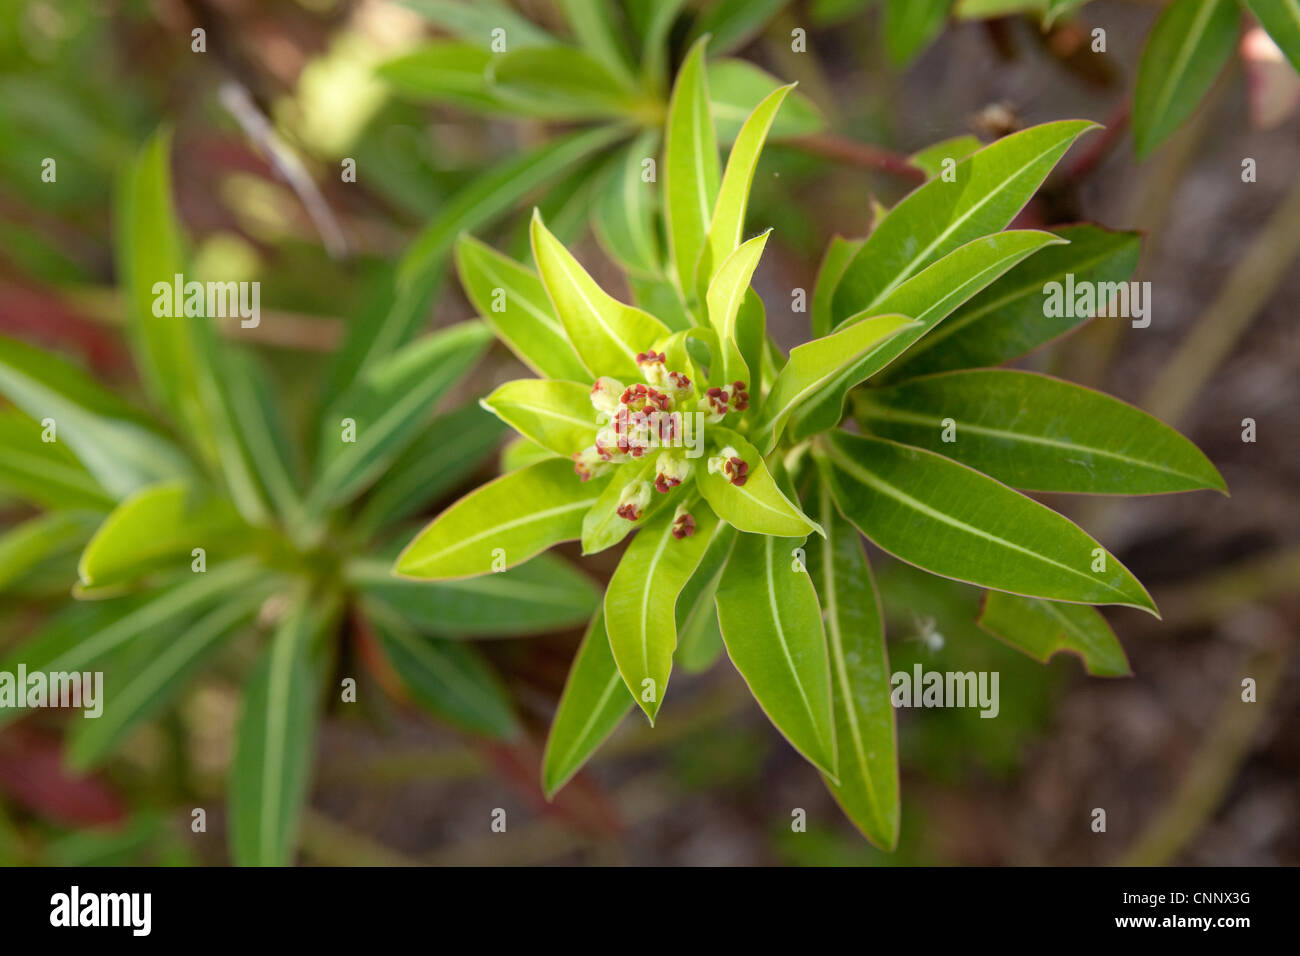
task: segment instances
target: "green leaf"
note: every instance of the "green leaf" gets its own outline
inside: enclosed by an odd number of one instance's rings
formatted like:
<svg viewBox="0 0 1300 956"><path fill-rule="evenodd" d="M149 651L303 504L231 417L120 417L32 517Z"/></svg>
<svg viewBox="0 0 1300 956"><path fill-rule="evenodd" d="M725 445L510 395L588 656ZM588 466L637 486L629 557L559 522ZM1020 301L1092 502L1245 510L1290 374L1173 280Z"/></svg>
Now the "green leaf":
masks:
<svg viewBox="0 0 1300 956"><path fill-rule="evenodd" d="M983 148L984 144L973 135L963 134L939 142L915 153L909 159L910 164L926 173L927 178L939 177L943 171L945 161L950 160L955 164Z"/></svg>
<svg viewBox="0 0 1300 956"><path fill-rule="evenodd" d="M829 479L838 509L881 549L934 574L1013 593L1077 603L1126 605L1156 612L1151 598L1132 574L1084 531L1056 512L965 466L931 452L883 440L834 432L825 446L830 460Z"/></svg>
<svg viewBox="0 0 1300 956"><path fill-rule="evenodd" d="M456 502L424 528L399 556L394 569L397 574L415 578L435 580L468 577L497 570L497 549L501 549L500 568L513 567L555 544L581 537L584 514L595 504L609 479L601 476L583 484L574 473L572 461L560 458L543 460L520 471L510 473L483 486Z"/></svg>
<svg viewBox="0 0 1300 956"><path fill-rule="evenodd" d="M430 417L431 409L480 357L490 341L489 331L479 322L465 322L416 341L369 369L322 414L318 444L319 456L315 482L307 500L308 513L318 516L349 501L376 481L392 461L418 437Z"/></svg>
<svg viewBox="0 0 1300 956"><path fill-rule="evenodd" d="M117 501L147 484L190 474L190 466L178 450L133 409L102 388L73 365L40 350L0 336L0 393L42 426L34 435L40 441L49 421L54 424L53 437L72 452L98 484ZM22 462L0 465L0 475L8 468L22 469ZM31 452L27 454L53 459L58 453ZM60 469L51 479L61 475L68 481L72 477Z"/></svg>
<svg viewBox="0 0 1300 956"><path fill-rule="evenodd" d="M388 61L377 67L376 74L401 94L414 98L448 104L483 112L514 111L505 105L488 89L485 74L494 56L490 52L474 44L446 40L432 42L400 57Z"/></svg>
<svg viewBox="0 0 1300 956"><path fill-rule="evenodd" d="M888 296L904 282L947 254L973 240L1004 228L1029 200L1053 167L1075 140L1097 124L1074 120L1043 124L1006 136L956 164L954 182L934 179L916 189L891 210L871 234L845 270L832 300L833 323L838 324L854 314L877 312Z"/></svg>
<svg viewBox="0 0 1300 956"><path fill-rule="evenodd" d="M712 454L720 454L727 446L733 449L749 468L743 485L732 484L722 473L711 473L702 461L696 466L697 483L703 495L717 515L740 530L754 534L793 537L805 536L812 531L822 532L820 526L806 515L782 493L758 450L739 434L719 425L708 425L707 435Z"/></svg>
<svg viewBox="0 0 1300 956"><path fill-rule="evenodd" d="M802 540L740 533L733 548L716 595L718 619L729 656L755 698L774 725L807 760L834 779L838 773L829 666L821 611L813 585L796 554Z"/></svg>
<svg viewBox="0 0 1300 956"><path fill-rule="evenodd" d="M1045 9L1042 25L1043 30L1047 31L1055 24L1058 19L1071 13L1076 9L1084 5L1089 0L1046 0Z"/></svg>
<svg viewBox="0 0 1300 956"><path fill-rule="evenodd" d="M961 247L902 284L875 309L864 314L891 313L915 317L919 325L902 331L846 369L823 388L822 392L795 416L790 435L796 440L832 428L842 417L844 400L850 388L885 368L961 304L1021 261L1047 246L1065 241L1048 233L1027 230L1002 232L975 240Z"/></svg>
<svg viewBox="0 0 1300 956"><path fill-rule="evenodd" d="M1296 70L1300 72L1300 0L1244 0L1247 6L1259 21L1264 29L1286 56Z"/></svg>
<svg viewBox="0 0 1300 956"><path fill-rule="evenodd" d="M1151 30L1141 56L1133 106L1134 141L1138 158L1145 158L1189 116L1207 93L1232 54L1238 34L1239 13L1233 0L1180 0L1165 9Z"/></svg>
<svg viewBox="0 0 1300 956"><path fill-rule="evenodd" d="M571 345L552 307L540 278L531 270L466 234L457 241L455 252L457 269L467 296L498 337L525 364L540 375L555 379L584 380L589 374Z"/></svg>
<svg viewBox="0 0 1300 956"><path fill-rule="evenodd" d="M412 10L456 36L475 43L486 49L492 49L495 29L504 31L504 38L510 49L556 44L556 38L499 0L475 0L473 4L452 0L399 0L399 5Z"/></svg>
<svg viewBox="0 0 1300 956"><path fill-rule="evenodd" d="M114 501L63 442L41 440L42 426L15 408L0 409L0 488L42 508L106 511L113 507Z"/></svg>
<svg viewBox="0 0 1300 956"><path fill-rule="evenodd" d="M604 603L605 623L613 656L627 686L653 725L666 692L677 642L675 608L679 595L697 568L717 526L717 518L704 504L690 508L696 523L694 534L681 539L674 535L675 513L664 510L644 527L624 553L606 591Z"/></svg>
<svg viewBox="0 0 1300 956"><path fill-rule="evenodd" d="M865 429L881 437L926 448L963 463L1016 488L1035 491L1107 494L1149 494L1212 488L1226 493L1226 485L1212 463L1190 442L1173 429L1140 410L1108 395L1037 373L1008 370L968 370L910 379L899 386L862 393L856 415Z"/></svg>
<svg viewBox="0 0 1300 956"><path fill-rule="evenodd" d="M185 482L169 482L147 487L123 501L103 522L82 554L77 568L82 588L101 588L128 582L152 571L178 570L191 566L192 549L201 548L212 554L225 550L233 538L247 530L227 499L207 495Z"/></svg>
<svg viewBox="0 0 1300 956"><path fill-rule="evenodd" d="M574 382L539 379L523 379L502 384L481 402L483 407L492 412L522 435L558 454L569 457L593 444L597 430L597 414L591 403L591 387Z"/></svg>
<svg viewBox="0 0 1300 956"><path fill-rule="evenodd" d="M558 457L555 453L536 444L520 436L516 436L505 445L501 452L500 459L500 471L507 472L518 470L541 461Z"/></svg>
<svg viewBox="0 0 1300 956"><path fill-rule="evenodd" d="M850 240L835 234L829 243L816 277L810 308L810 320L813 335L819 337L829 334L833 326L831 306L833 296L844 271L861 248L865 240Z"/></svg>
<svg viewBox="0 0 1300 956"><path fill-rule="evenodd" d="M713 210L703 250L697 269L697 288L708 288L728 258L740 247L748 201L760 155L778 111L793 88L792 84L777 89L762 100L745 122L729 155Z"/></svg>
<svg viewBox="0 0 1300 956"><path fill-rule="evenodd" d="M795 347L791 352L787 363L777 376L763 406L760 420L753 433L761 438L763 448L770 449L774 447L788 419L800 406L850 368L867 362L894 337L905 330L919 327L920 323L901 315L880 315L854 322L829 335Z"/></svg>
<svg viewBox="0 0 1300 956"><path fill-rule="evenodd" d="M709 36L713 53L720 55L737 50L754 38L789 0L717 0L702 13L692 28L691 38Z"/></svg>
<svg viewBox="0 0 1300 956"><path fill-rule="evenodd" d="M93 512L73 512L66 511L42 514L0 530L0 592L35 568L55 556L81 549L93 532L99 516Z"/></svg>
<svg viewBox="0 0 1300 956"><path fill-rule="evenodd" d="M950 0L886 0L884 18L884 34L886 51L895 66L904 66L912 61L941 31L947 16Z"/></svg>
<svg viewBox="0 0 1300 956"><path fill-rule="evenodd" d="M625 148L610 168L591 213L591 224L605 251L629 272L640 276L653 278L662 275L655 211L654 186L643 179L643 161L656 157L659 135L657 131L649 129Z"/></svg>
<svg viewBox="0 0 1300 956"><path fill-rule="evenodd" d="M429 426L393 463L371 490L355 522L356 527L366 532L373 532L392 522L410 517L471 476L495 448L504 430L498 421L474 403L434 419Z"/></svg>
<svg viewBox="0 0 1300 956"><path fill-rule="evenodd" d="M885 376L890 379L963 368L998 365L1027 353L1087 321L1094 310L1062 309L1060 317L1046 314L1047 284L1070 282L1073 289L1127 281L1136 269L1142 236L1135 232L1113 232L1089 224L1055 228L1053 233L1070 244L1043 248L970 300L908 350Z"/></svg>
<svg viewBox="0 0 1300 956"><path fill-rule="evenodd" d="M474 648L455 641L433 639L418 633L397 615L367 607L367 616L387 660L417 703L438 717L462 729L494 739L507 740L517 736L519 727L507 693L497 676Z"/></svg>
<svg viewBox="0 0 1300 956"><path fill-rule="evenodd" d="M244 689L243 706L237 729L229 792L232 859L238 865L287 866L292 860L300 815L308 794L316 722L315 681L309 659L310 643L318 624L305 598L297 598L285 615Z"/></svg>
<svg viewBox="0 0 1300 956"><path fill-rule="evenodd" d="M755 376L759 369L750 367L740 348L742 337L737 330L737 319L752 278L771 230L747 241L724 258L708 286L706 301L709 321L721 344L722 359L721 366L722 381L729 383L740 380L750 384L752 392L758 392Z"/></svg>
<svg viewBox="0 0 1300 956"><path fill-rule="evenodd" d="M630 67L632 61L618 20L621 13L616 6L599 0L560 0L565 17L579 44L614 74L622 85L629 87L635 86L635 78Z"/></svg>
<svg viewBox="0 0 1300 956"><path fill-rule="evenodd" d="M670 330L648 313L620 302L604 292L568 251L547 229L536 212L532 221L533 252L542 281L570 341L593 376L605 374L632 377L638 374L637 355Z"/></svg>
<svg viewBox="0 0 1300 956"><path fill-rule="evenodd" d="M826 784L846 814L873 844L890 851L897 845L900 817L898 764L894 709L891 702L891 678L881 610L875 584L857 530L838 514L825 481L816 482L817 516L827 533L808 549L808 570L822 606L830 663L839 782L827 779Z"/></svg>
<svg viewBox="0 0 1300 956"><path fill-rule="evenodd" d="M583 556L597 553L615 545L630 533L645 524L670 502L676 503L680 496L677 489L666 494L653 493L649 504L637 520L630 520L618 514L622 493L627 486L640 482L651 488L656 472L657 455L646 455L637 462L628 463L614 469L610 480L583 520L581 538Z"/></svg>
<svg viewBox="0 0 1300 956"><path fill-rule="evenodd" d="M694 292L698 261L703 250L719 188L720 176L717 142L710 106L709 92L704 63L707 37L693 44L678 74L669 105L666 123L664 186L665 213L670 256L679 289L685 298Z"/></svg>
<svg viewBox="0 0 1300 956"><path fill-rule="evenodd" d="M1018 13L1026 13L1044 8L1048 0L957 0L954 15L960 19L986 19L1005 16Z"/></svg>
<svg viewBox="0 0 1300 956"><path fill-rule="evenodd" d="M634 706L613 658L603 619L603 608L598 608L575 657L548 735L542 762L542 787L548 801L573 777Z"/></svg>
<svg viewBox="0 0 1300 956"><path fill-rule="evenodd" d="M586 622L601 596L589 578L563 559L543 554L502 572L448 581L430 582L394 577L388 563L371 559L359 559L348 566L348 580L360 590L367 606L382 605L421 633L442 637L471 638L518 636L565 629Z"/></svg>
<svg viewBox="0 0 1300 956"><path fill-rule="evenodd" d="M627 0L626 5L630 19L642 39L641 63L647 89L663 92L669 57L669 31L686 0Z"/></svg>
<svg viewBox="0 0 1300 956"><path fill-rule="evenodd" d="M533 115L555 120L633 118L648 112L651 105L597 59L581 50L568 47L551 46L522 48L494 57L487 74L489 90L506 104L520 104Z"/></svg>
<svg viewBox="0 0 1300 956"><path fill-rule="evenodd" d="M104 694L102 712L97 718L73 722L65 753L70 767L82 772L102 762L135 728L171 703L222 641L254 619L260 604L267 598L270 589L259 587L235 596L206 612L201 618L179 632L164 630L148 633L111 655L98 666L111 693Z"/></svg>
<svg viewBox="0 0 1300 956"><path fill-rule="evenodd" d="M743 125L760 103L784 83L746 60L725 58L707 63L707 79L718 142L734 143ZM772 125L769 135L771 139L784 139L806 135L820 131L825 125L822 115L812 101L795 91L787 99Z"/></svg>
<svg viewBox="0 0 1300 956"><path fill-rule="evenodd" d="M1103 616L1094 608L1086 605L1068 604L1023 597L996 591L988 591L976 624L992 635L1044 664L1060 651L1078 654L1088 673L1094 676L1128 676L1131 672L1126 656L1118 640Z"/></svg>
<svg viewBox="0 0 1300 956"><path fill-rule="evenodd" d="M737 533L731 525L720 521L696 571L679 595L676 607L676 618L678 641L675 663L686 673L699 673L711 667L723 649L722 637L718 626L714 598Z"/></svg>

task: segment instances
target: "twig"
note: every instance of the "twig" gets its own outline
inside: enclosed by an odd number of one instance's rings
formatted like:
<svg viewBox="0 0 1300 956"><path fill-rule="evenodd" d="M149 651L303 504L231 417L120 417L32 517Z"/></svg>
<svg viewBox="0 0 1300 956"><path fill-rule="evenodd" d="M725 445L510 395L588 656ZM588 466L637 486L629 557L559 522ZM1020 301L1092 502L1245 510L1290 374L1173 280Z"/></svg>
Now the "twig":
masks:
<svg viewBox="0 0 1300 956"><path fill-rule="evenodd" d="M815 133L781 141L807 153L845 164L878 170L917 183L925 182L925 172L912 164L907 156L878 147L853 141L830 133Z"/></svg>

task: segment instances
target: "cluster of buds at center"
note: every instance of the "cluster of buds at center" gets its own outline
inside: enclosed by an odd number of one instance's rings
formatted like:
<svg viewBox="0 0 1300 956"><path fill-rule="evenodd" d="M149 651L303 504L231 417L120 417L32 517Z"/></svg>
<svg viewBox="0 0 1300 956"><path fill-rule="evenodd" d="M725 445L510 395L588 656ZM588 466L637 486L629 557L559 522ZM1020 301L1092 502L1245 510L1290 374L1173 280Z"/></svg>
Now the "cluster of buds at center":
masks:
<svg viewBox="0 0 1300 956"><path fill-rule="evenodd" d="M709 474L721 474L732 484L739 487L744 485L748 478L749 466L739 454L734 447L728 446L722 449L719 456L710 458L707 465Z"/></svg>

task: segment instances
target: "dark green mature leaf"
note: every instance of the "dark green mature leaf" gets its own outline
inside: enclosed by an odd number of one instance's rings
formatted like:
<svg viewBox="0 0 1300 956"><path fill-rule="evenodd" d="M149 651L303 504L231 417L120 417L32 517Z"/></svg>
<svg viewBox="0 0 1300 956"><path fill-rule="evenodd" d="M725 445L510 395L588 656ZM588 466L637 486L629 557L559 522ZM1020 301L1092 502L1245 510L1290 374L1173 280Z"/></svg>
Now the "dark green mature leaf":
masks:
<svg viewBox="0 0 1300 956"><path fill-rule="evenodd" d="M1233 0L1181 0L1168 5L1152 29L1141 57L1133 107L1134 138L1137 155L1143 159L1188 117L1209 90L1231 55L1238 35L1239 12Z"/></svg>
<svg viewBox="0 0 1300 956"><path fill-rule="evenodd" d="M42 426L30 435L34 440L44 442L42 433L53 423L52 436L67 447L108 494L118 500L154 481L187 476L192 470L180 451L150 425L139 413L102 388L72 364L26 344L0 336L0 393ZM26 454L49 458L55 455L28 449ZM21 471L22 462L0 467L0 476L8 466Z"/></svg>
<svg viewBox="0 0 1300 956"><path fill-rule="evenodd" d="M877 312L895 289L927 266L973 240L1004 228L1027 202L1072 143L1097 124L1074 120L1042 124L1005 137L956 164L954 182L934 179L916 189L891 210L870 235L842 275L832 301L833 322L837 324L856 314Z"/></svg>
<svg viewBox="0 0 1300 956"><path fill-rule="evenodd" d="M617 5L608 3L603 0L559 0L571 30L581 46L616 76L621 84L627 87L637 85L631 67L633 62L622 30L621 13Z"/></svg>
<svg viewBox="0 0 1300 956"><path fill-rule="evenodd" d="M890 672L881 609L874 582L857 530L836 511L826 482L817 481L815 512L827 535L810 543L807 567L821 603L829 653L838 761L838 782L827 779L826 784L847 815L873 844L891 850L897 845L900 816L899 783L894 709L891 702Z"/></svg>
<svg viewBox="0 0 1300 956"><path fill-rule="evenodd" d="M886 0L884 20L885 47L892 62L897 66L906 65L929 44L942 29L947 16L950 0Z"/></svg>
<svg viewBox="0 0 1300 956"><path fill-rule="evenodd" d="M555 544L581 537L585 513L596 503L610 478L598 477L584 483L574 474L572 461L554 457L500 477L456 502L426 527L399 556L394 569L397 574L420 579L441 580L468 577L517 565Z"/></svg>
<svg viewBox="0 0 1300 956"><path fill-rule="evenodd" d="M377 69L377 75L399 92L410 97L451 104L481 112L514 112L519 108L504 106L487 86L485 73L494 55L475 44L443 40L430 43L402 56L386 62Z"/></svg>
<svg viewBox="0 0 1300 956"><path fill-rule="evenodd" d="M236 733L236 747L229 789L232 858L237 865L282 866L291 863L301 814L308 793L316 722L315 680L310 660L310 644L321 623L321 616L313 612L306 597L298 597L287 612L245 686L243 706Z"/></svg>
<svg viewBox="0 0 1300 956"><path fill-rule="evenodd" d="M1095 608L1085 605L1059 603L993 591L986 594L977 623L984 630L1015 648L1044 663L1057 653L1063 651L1076 654L1081 658L1088 673L1095 676L1125 676L1131 673L1126 656L1118 640L1103 616Z"/></svg>
<svg viewBox="0 0 1300 956"><path fill-rule="evenodd" d="M82 509L94 511L108 511L115 501L63 442L41 440L42 426L16 408L0 409L0 488L46 509Z"/></svg>
<svg viewBox="0 0 1300 956"><path fill-rule="evenodd" d="M496 739L510 739L518 735L518 723L506 691L498 677L475 649L460 642L431 638L416 632L403 618L383 608L367 605L367 615L379 644L395 672L417 702L436 716L467 731Z"/></svg>
<svg viewBox="0 0 1300 956"><path fill-rule="evenodd" d="M674 534L675 513L664 510L644 527L624 553L606 591L604 603L605 623L613 655L627 687L653 725L665 695L677 642L675 607L680 594L698 567L717 527L717 518L705 503L698 503L690 508L695 520L695 533L682 539Z"/></svg>
<svg viewBox="0 0 1300 956"><path fill-rule="evenodd" d="M489 330L480 322L467 322L451 327L413 343L368 370L324 412L320 423L319 458L315 483L307 499L307 512L317 516L352 499L377 479L390 463L419 436L430 416L430 410L482 354L490 340Z"/></svg>
<svg viewBox="0 0 1300 956"><path fill-rule="evenodd" d="M834 432L824 446L831 465L828 476L838 508L871 540L888 553L935 574L1017 594L1086 604L1122 604L1156 612L1151 598L1133 575L1084 531L1056 512L965 466L931 452L883 440Z"/></svg>
<svg viewBox="0 0 1300 956"><path fill-rule="evenodd" d="M844 401L850 388L885 368L965 301L1026 258L1047 246L1064 241L1048 233L1025 230L998 233L972 241L954 251L900 285L875 308L863 315L891 314L913 317L920 324L902 330L840 372L797 412L791 425L791 436L797 441L835 426L843 415Z"/></svg>
<svg viewBox="0 0 1300 956"><path fill-rule="evenodd" d="M977 138L968 134L963 134L941 141L915 153L909 159L910 164L926 173L927 178L940 177L946 163L950 161L955 164L983 148L983 143Z"/></svg>
<svg viewBox="0 0 1300 956"><path fill-rule="evenodd" d="M625 4L630 21L642 41L641 52L642 73L647 88L658 93L664 92L670 52L669 47L669 31L686 0L626 0Z"/></svg>
<svg viewBox="0 0 1300 956"><path fill-rule="evenodd" d="M1102 393L1037 373L1008 370L968 370L915 378L893 388L867 391L860 396L856 411L862 426L876 435L931 450L962 462L1009 485L1026 490L1112 494L1148 494L1211 488L1226 492L1226 485L1212 463L1187 439L1147 413Z"/></svg>
<svg viewBox="0 0 1300 956"><path fill-rule="evenodd" d="M728 653L764 712L800 753L822 771L834 778L837 772L836 742L826 641L817 594L797 553L803 539L739 533L715 597L719 622Z"/></svg>
<svg viewBox="0 0 1300 956"><path fill-rule="evenodd" d="M465 293L495 333L520 360L541 376L569 380L585 380L589 375L568 339L554 311L541 280L535 272L466 234L457 242L455 253L457 267Z"/></svg>
<svg viewBox="0 0 1300 956"><path fill-rule="evenodd" d="M248 529L227 499L210 495L185 482L175 481L150 486L129 497L107 516L82 554L77 568L82 588L103 588L128 582L152 571L177 571L191 566L193 549L200 548L213 553L223 550L232 538L247 533Z"/></svg>
<svg viewBox="0 0 1300 956"><path fill-rule="evenodd" d="M599 60L583 51L567 47L550 46L518 49L494 58L488 69L488 89L504 103L520 105L533 115L555 120L600 119L648 115L651 105L645 98Z"/></svg>
<svg viewBox="0 0 1300 956"><path fill-rule="evenodd" d="M182 631L159 630L143 635L98 664L109 692L104 694L102 713L94 719L75 721L67 745L67 759L71 767L83 771L98 764L137 727L175 699L196 671L226 638L252 621L270 591L262 585L239 594L213 608Z"/></svg>
<svg viewBox="0 0 1300 956"><path fill-rule="evenodd" d="M656 197L653 183L645 180L645 160L654 161L658 149L659 131L648 130L631 142L611 166L591 212L592 226L604 249L631 274L654 278L663 274L655 216Z"/></svg>
<svg viewBox="0 0 1300 956"><path fill-rule="evenodd" d="M718 141L725 144L733 142L746 120L763 99L786 84L746 60L725 58L711 61L707 64L707 78ZM789 96L774 121L769 135L773 139L782 139L810 134L821 130L825 124L822 116L811 100L796 91Z"/></svg>
<svg viewBox="0 0 1300 956"><path fill-rule="evenodd" d="M710 35L710 46L715 54L722 55L737 50L756 36L788 0L717 0L700 15L691 29L691 39Z"/></svg>
<svg viewBox="0 0 1300 956"><path fill-rule="evenodd" d="M692 297L699 258L704 247L720 183L719 159L705 67L705 37L693 45L677 76L667 114L663 191L670 258L678 288L684 298Z"/></svg>
<svg viewBox="0 0 1300 956"><path fill-rule="evenodd" d="M634 702L615 663L604 626L603 609L598 607L576 655L549 732L542 761L542 787L548 801L573 777L634 706Z"/></svg>
<svg viewBox="0 0 1300 956"><path fill-rule="evenodd" d="M1025 354L1089 320L1088 310L1063 309L1061 317L1046 315L1046 285L1052 282L1065 283L1067 274L1073 275L1073 285L1127 282L1136 269L1142 236L1135 232L1113 232L1090 224L1055 228L1052 232L1070 245L1049 246L1035 254L977 295L912 346L884 376L890 379L963 368L997 365Z"/></svg>
<svg viewBox="0 0 1300 956"><path fill-rule="evenodd" d="M601 596L589 577L562 559L544 553L509 570L468 578L436 582L412 580L394 577L387 562L362 558L348 567L348 578L361 592L368 606L379 604L396 613L419 632L442 637L490 637L513 636L565 629L586 622Z"/></svg>
<svg viewBox="0 0 1300 956"><path fill-rule="evenodd" d="M1296 70L1300 72L1300 0L1244 0L1247 6L1259 21L1264 29L1286 56Z"/></svg>
<svg viewBox="0 0 1300 956"><path fill-rule="evenodd" d="M810 321L813 335L819 337L829 334L834 324L832 317L832 298L844 271L860 250L866 239L847 239L837 235L830 240L817 274L810 306Z"/></svg>
<svg viewBox="0 0 1300 956"><path fill-rule="evenodd" d="M465 3L458 0L399 0L400 5L415 11L454 35L490 50L494 40L494 31L502 29L507 49L558 44L556 38L500 0L476 0L472 3Z"/></svg>
<svg viewBox="0 0 1300 956"><path fill-rule="evenodd" d="M39 515L0 530L0 591L56 556L74 554L86 544L102 516L92 511L58 511Z"/></svg>

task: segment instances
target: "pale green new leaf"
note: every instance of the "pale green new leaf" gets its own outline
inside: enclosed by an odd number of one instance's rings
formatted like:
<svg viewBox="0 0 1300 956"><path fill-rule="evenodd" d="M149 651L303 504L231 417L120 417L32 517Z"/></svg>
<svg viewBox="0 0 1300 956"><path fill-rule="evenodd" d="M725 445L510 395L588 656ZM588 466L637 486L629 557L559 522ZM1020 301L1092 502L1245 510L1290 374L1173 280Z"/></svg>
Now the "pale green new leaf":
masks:
<svg viewBox="0 0 1300 956"><path fill-rule="evenodd" d="M797 554L803 539L740 533L731 553L716 594L718 619L729 656L755 698L774 725L807 760L834 779L838 772L830 673L821 609L812 583Z"/></svg>
<svg viewBox="0 0 1300 956"><path fill-rule="evenodd" d="M542 764L542 788L549 801L575 775L591 755L612 732L634 705L613 657L604 624L602 608L598 608L575 657L546 741Z"/></svg>
<svg viewBox="0 0 1300 956"><path fill-rule="evenodd" d="M1208 92L1231 55L1238 36L1239 10L1234 0L1179 0L1166 8L1151 30L1140 60L1133 105L1134 142L1138 158L1145 158L1189 116Z"/></svg>
<svg viewBox="0 0 1300 956"><path fill-rule="evenodd" d="M1094 676L1128 676L1131 671L1124 651L1109 625L1097 609L1086 605L1060 603L989 590L986 595L977 624L986 631L1013 647L1044 663L1060 651L1076 654L1080 657L1088 673Z"/></svg>
<svg viewBox="0 0 1300 956"><path fill-rule="evenodd" d="M707 37L693 44L678 74L669 104L666 125L664 188L665 212L670 258L680 294L688 298L694 293L698 261L703 250L719 188L720 176L717 142L712 116L704 61Z"/></svg>
<svg viewBox="0 0 1300 956"><path fill-rule="evenodd" d="M1226 485L1214 466L1188 439L1148 414L1104 393L1029 371L986 369L951 372L911 379L893 388L864 391L856 407L857 419L870 433L944 454L1016 488L1034 491L1135 495L1207 489L1226 491ZM945 439L946 423L952 422L953 431Z"/></svg>
<svg viewBox="0 0 1300 956"><path fill-rule="evenodd" d="M640 531L626 550L608 586L604 602L605 622L611 649L626 685L652 724L664 699L677 643L675 608L679 595L699 565L717 525L717 518L706 505L700 504L690 509L695 521L695 534L680 539L673 535L675 514L664 509Z"/></svg>
<svg viewBox="0 0 1300 956"><path fill-rule="evenodd" d="M589 375L565 334L564 328L556 317L541 280L536 273L470 236L464 235L456 243L455 257L458 273L467 296L498 337L525 364L540 375L555 379L582 380Z"/></svg>
<svg viewBox="0 0 1300 956"><path fill-rule="evenodd" d="M593 444L597 428L597 413L592 405L589 386L575 382L540 379L523 379L502 384L482 401L483 407L495 414L522 435L558 454L569 457Z"/></svg>
<svg viewBox="0 0 1300 956"><path fill-rule="evenodd" d="M832 300L833 323L838 324L854 314L878 312L888 296L904 282L945 255L975 239L1002 230L1022 208L1073 142L1097 124L1073 120L1040 125L1009 135L967 157L955 166L955 181L932 179L908 195L881 221L846 268Z"/></svg>
<svg viewBox="0 0 1300 956"><path fill-rule="evenodd" d="M554 544L581 537L584 514L595 504L608 481L608 477L595 478L583 484L574 473L572 461L554 457L500 477L459 500L426 526L398 557L394 570L398 575L431 580L468 577L518 565Z"/></svg>
<svg viewBox="0 0 1300 956"><path fill-rule="evenodd" d="M831 463L829 478L838 509L881 549L934 574L1012 593L1078 603L1128 605L1156 613L1152 599L1133 575L1083 530L1049 508L968 467L934 453L884 440L833 432L825 446Z"/></svg>
<svg viewBox="0 0 1300 956"><path fill-rule="evenodd" d="M617 468L603 492L583 519L581 536L582 554L587 555L597 553L615 545L630 533L648 522L670 503L675 505L681 498L680 488L666 493L652 492L649 504L636 520L630 520L617 513L624 487L640 482L651 488L655 477L657 455L647 454L640 462Z"/></svg>
<svg viewBox="0 0 1300 956"><path fill-rule="evenodd" d="M827 786L847 815L871 842L890 851L897 845L900 816L899 781L894 709L891 702L891 680L882 615L875 585L857 530L836 511L826 482L817 481L817 517L826 530L826 537L813 541L807 551L808 569L822 607L831 669L832 694L838 754L838 782L827 779Z"/></svg>
<svg viewBox="0 0 1300 956"><path fill-rule="evenodd" d="M716 514L741 531L759 535L774 535L784 537L802 537L813 531L821 533L821 527L806 515L782 493L758 450L748 441L737 433L719 425L709 425L706 430L710 450L707 455L720 455L723 449L731 447L748 466L747 478L742 485L732 484L722 473L710 473L703 459L696 466L697 486Z"/></svg>
<svg viewBox="0 0 1300 956"><path fill-rule="evenodd" d="M740 348L741 337L738 333L737 319L752 278L771 230L751 239L727 254L708 286L706 300L708 319L721 344L722 358L722 380L728 383L741 380L754 386L751 392L757 392L755 377L756 369L751 370Z"/></svg>
<svg viewBox="0 0 1300 956"><path fill-rule="evenodd" d="M531 229L533 252L543 284L569 339L592 374L634 377L638 374L637 354L645 351L650 344L669 333L669 329L648 313L618 301L604 291L554 236L548 231L535 211Z"/></svg>

